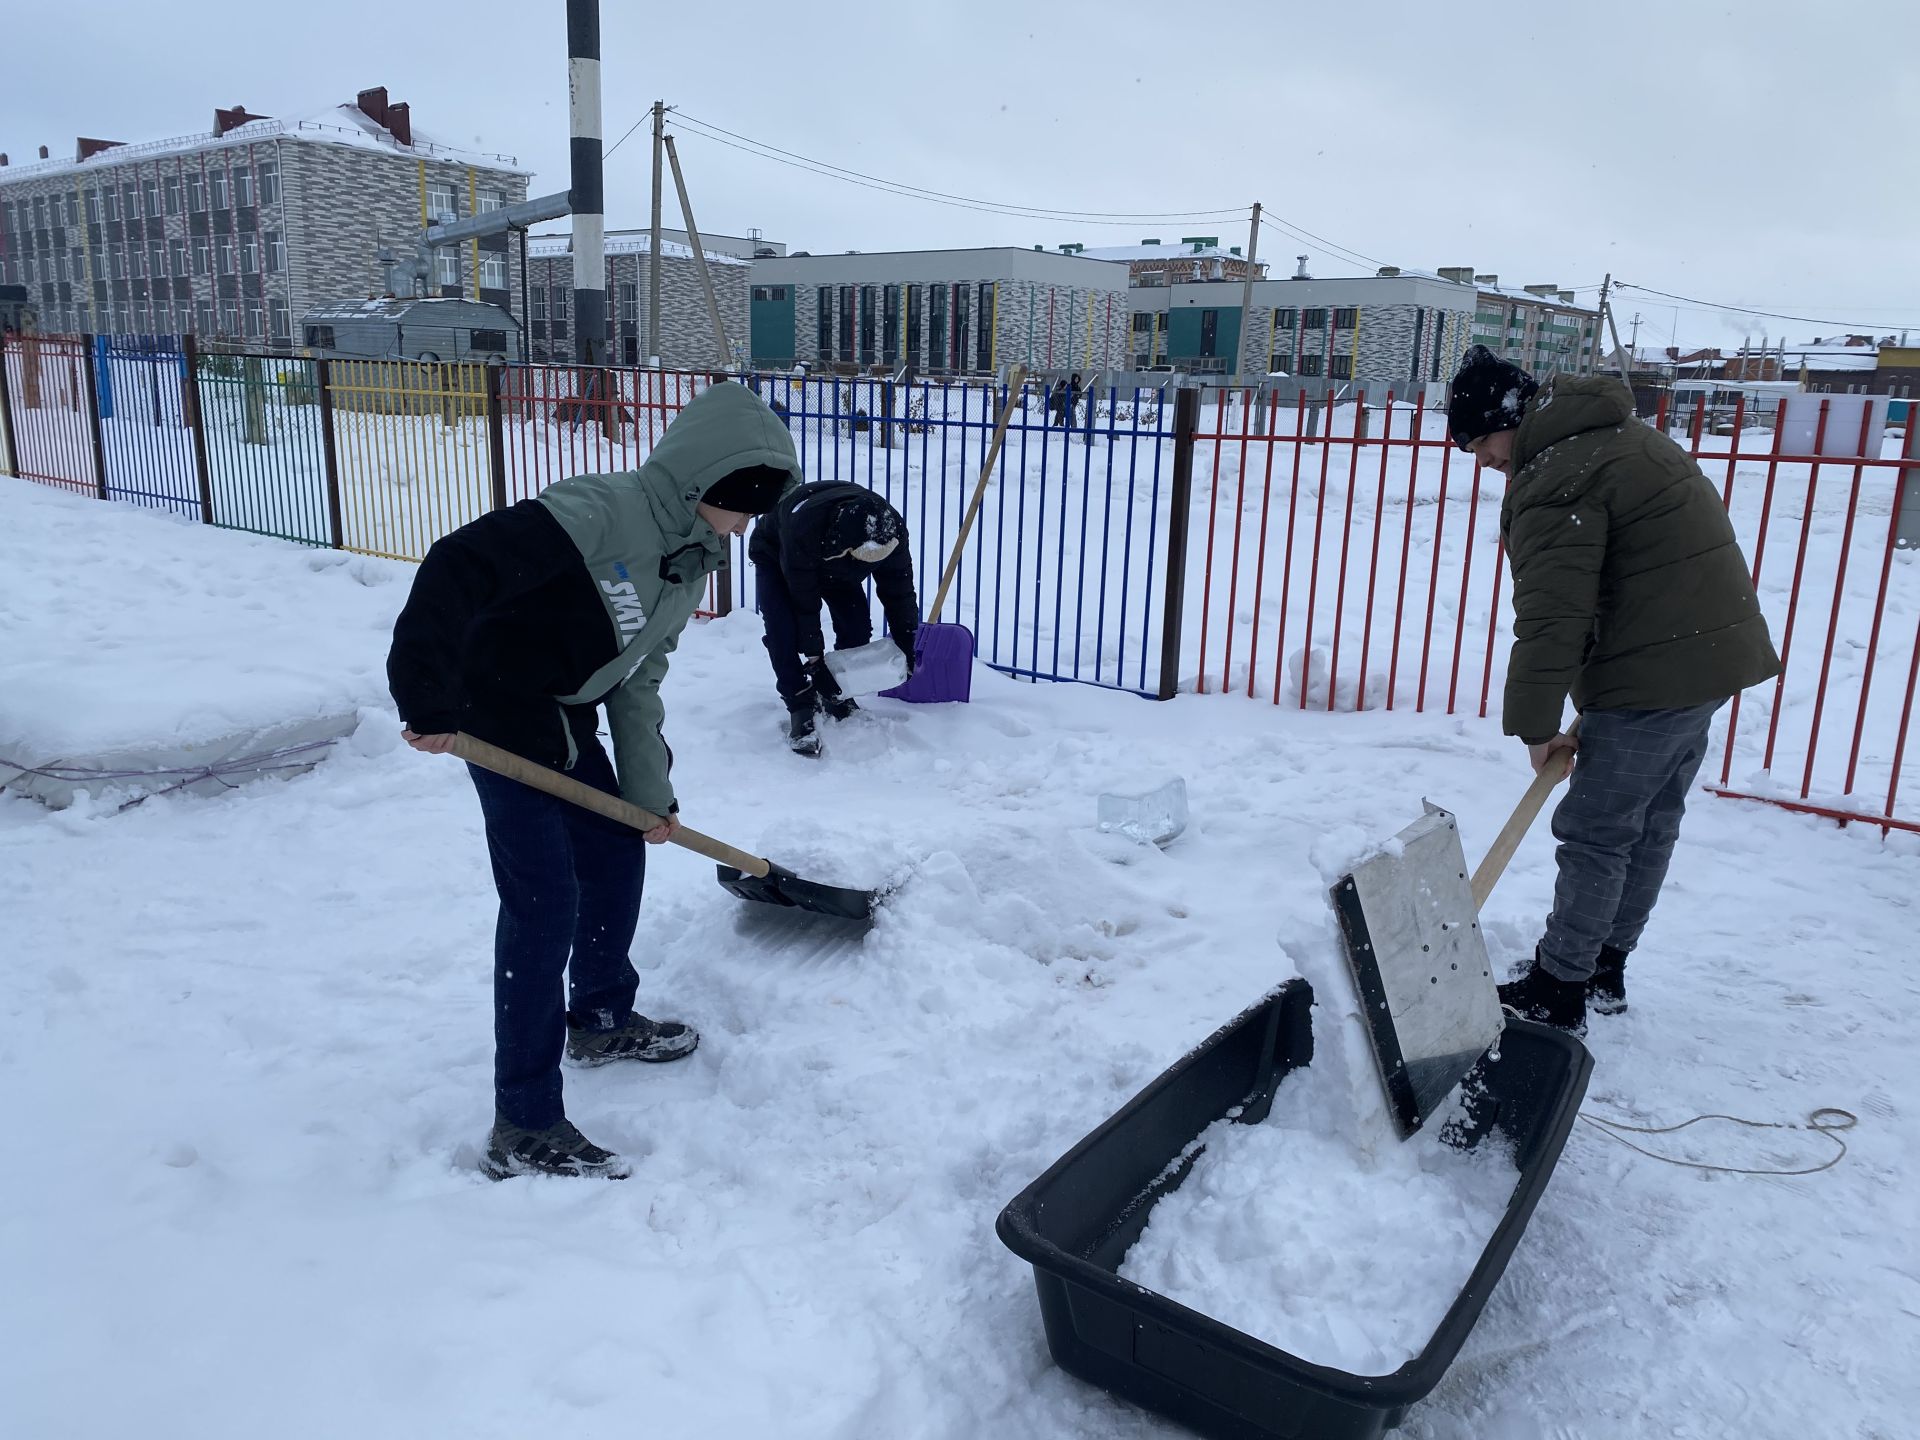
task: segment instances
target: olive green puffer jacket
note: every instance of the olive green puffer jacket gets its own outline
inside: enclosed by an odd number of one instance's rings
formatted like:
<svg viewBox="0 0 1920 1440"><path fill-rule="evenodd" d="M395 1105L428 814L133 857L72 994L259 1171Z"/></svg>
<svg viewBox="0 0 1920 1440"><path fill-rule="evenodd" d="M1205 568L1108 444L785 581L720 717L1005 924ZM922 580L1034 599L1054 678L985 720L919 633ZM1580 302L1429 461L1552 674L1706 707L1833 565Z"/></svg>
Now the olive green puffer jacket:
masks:
<svg viewBox="0 0 1920 1440"><path fill-rule="evenodd" d="M1505 689L1504 730L1535 743L1560 730L1568 695L1579 709L1664 709L1709 703L1776 676L1780 666L1743 557L1720 497L1684 449L1634 417L1630 392L1616 379L1564 376L1550 378L1530 401L1515 438L1513 469L1502 511L1502 532L1513 570L1514 640Z"/></svg>

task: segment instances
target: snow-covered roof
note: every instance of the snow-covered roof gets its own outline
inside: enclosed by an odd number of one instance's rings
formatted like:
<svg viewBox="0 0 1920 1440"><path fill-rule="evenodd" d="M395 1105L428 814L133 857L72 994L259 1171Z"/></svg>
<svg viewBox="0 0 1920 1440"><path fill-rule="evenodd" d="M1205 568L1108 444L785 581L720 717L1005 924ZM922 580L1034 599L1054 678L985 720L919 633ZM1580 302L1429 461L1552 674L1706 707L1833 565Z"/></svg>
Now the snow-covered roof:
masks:
<svg viewBox="0 0 1920 1440"><path fill-rule="evenodd" d="M210 148L240 147L267 140L280 139L382 151L397 155L455 160L505 172L531 175L513 156L460 148L439 142L414 126L412 144L404 145L354 104L338 104L289 118L264 118L249 121L217 136L211 131L160 139L114 145L83 160L50 160L11 166L0 172L0 184L76 172L91 172L134 161Z"/></svg>
<svg viewBox="0 0 1920 1440"><path fill-rule="evenodd" d="M396 320L410 315L438 323L455 321L459 310L481 308L498 313L499 307L475 300L455 297L380 297L363 300L326 303L306 313L306 321L324 321L377 319Z"/></svg>
<svg viewBox="0 0 1920 1440"><path fill-rule="evenodd" d="M554 258L572 254L572 234L563 232L528 236L528 253L531 258ZM652 237L647 232L607 235L604 246L605 254L650 254ZM692 246L663 238L660 252L663 258L692 259ZM751 262L739 257L708 250L704 252L709 265L734 266L750 266Z"/></svg>
<svg viewBox="0 0 1920 1440"><path fill-rule="evenodd" d="M1088 247L1075 252L1082 258L1128 263L1159 259L1182 260L1201 259L1242 260L1246 257L1216 246L1198 247L1176 244L1102 247Z"/></svg>

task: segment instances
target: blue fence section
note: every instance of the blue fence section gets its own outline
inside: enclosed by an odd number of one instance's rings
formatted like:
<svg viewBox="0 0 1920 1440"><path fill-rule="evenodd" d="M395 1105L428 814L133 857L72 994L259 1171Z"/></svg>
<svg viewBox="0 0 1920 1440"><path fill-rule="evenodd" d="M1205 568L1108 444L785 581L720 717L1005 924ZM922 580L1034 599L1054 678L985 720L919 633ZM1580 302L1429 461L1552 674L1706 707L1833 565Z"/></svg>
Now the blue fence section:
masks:
<svg viewBox="0 0 1920 1440"><path fill-rule="evenodd" d="M94 354L105 490L108 497L198 518L202 507L189 414L190 381L186 353L174 337L144 336L108 337L95 337Z"/></svg>
<svg viewBox="0 0 1920 1440"><path fill-rule="evenodd" d="M1168 516L1173 429L1170 392L1113 388L1084 394L1029 381L1019 395L974 528L967 537L941 618L972 630L979 658L1004 673L1033 680L1076 681L1145 694L1155 694L1165 583L1161 557ZM1008 393L1005 386L859 379L746 376L791 428L808 478L852 481L883 495L907 520L923 609L931 609ZM736 604L752 605L750 577L736 564Z"/></svg>

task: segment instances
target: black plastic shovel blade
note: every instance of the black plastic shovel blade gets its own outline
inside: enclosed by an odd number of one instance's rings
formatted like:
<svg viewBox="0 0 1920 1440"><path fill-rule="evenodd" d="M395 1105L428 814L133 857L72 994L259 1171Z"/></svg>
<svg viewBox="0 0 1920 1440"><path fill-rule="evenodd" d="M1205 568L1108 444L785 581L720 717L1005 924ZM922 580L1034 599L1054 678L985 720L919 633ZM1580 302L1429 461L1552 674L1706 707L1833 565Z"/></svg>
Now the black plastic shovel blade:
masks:
<svg viewBox="0 0 1920 1440"><path fill-rule="evenodd" d="M876 892L827 885L802 879L779 865L771 864L766 877L756 877L722 863L716 867L719 884L738 898L776 906L786 907L863 923L870 923L879 898Z"/></svg>

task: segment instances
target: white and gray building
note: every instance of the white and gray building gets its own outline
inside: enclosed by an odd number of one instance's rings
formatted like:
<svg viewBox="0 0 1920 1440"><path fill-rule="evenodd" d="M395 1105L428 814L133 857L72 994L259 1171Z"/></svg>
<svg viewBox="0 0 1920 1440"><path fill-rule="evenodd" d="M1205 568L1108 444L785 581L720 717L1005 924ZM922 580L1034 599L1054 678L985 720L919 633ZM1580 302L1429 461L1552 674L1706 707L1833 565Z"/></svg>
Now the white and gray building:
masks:
<svg viewBox="0 0 1920 1440"><path fill-rule="evenodd" d="M797 364L847 374L910 368L921 374L1002 374L1016 362L1036 371L1096 371L1126 368L1131 311L1127 266L1039 249L989 248L813 255L803 252L755 260L751 280L751 356L756 367L781 368Z"/></svg>
<svg viewBox="0 0 1920 1440"><path fill-rule="evenodd" d="M410 109L376 88L313 115L269 118L240 107L216 111L210 132L135 144L80 138L72 157L17 164L0 156L0 284L24 286L42 333L183 334L264 347L291 348L307 311L384 294L387 282L380 249L411 250L424 226L524 201L529 174L511 156L467 151L430 139L414 126ZM444 247L434 256L434 294L493 302L518 314L518 278L506 235Z"/></svg>

